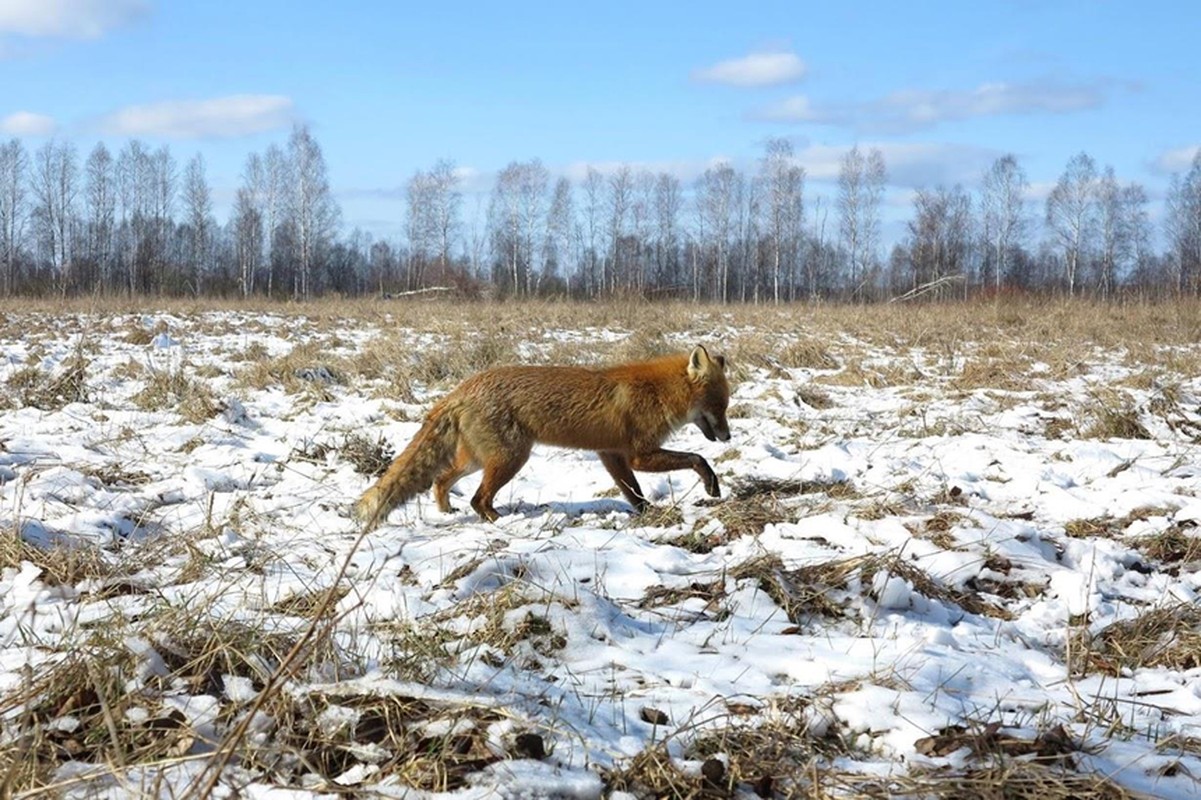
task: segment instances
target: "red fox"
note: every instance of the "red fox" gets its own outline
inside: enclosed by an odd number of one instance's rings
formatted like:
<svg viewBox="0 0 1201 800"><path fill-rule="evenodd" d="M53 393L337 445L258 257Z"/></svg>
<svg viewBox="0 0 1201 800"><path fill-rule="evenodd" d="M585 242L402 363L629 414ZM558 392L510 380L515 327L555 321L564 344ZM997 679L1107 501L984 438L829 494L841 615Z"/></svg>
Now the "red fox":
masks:
<svg viewBox="0 0 1201 800"><path fill-rule="evenodd" d="M355 518L367 527L374 527L393 509L433 485L439 510L450 513L449 493L454 483L465 475L483 468L483 478L470 504L480 517L491 522L499 517L492 500L528 460L534 442L595 451L628 502L641 512L649 505L632 470L659 472L688 468L698 473L709 496L720 497L718 478L707 461L699 454L664 450L660 445L673 431L692 421L710 441L730 439L726 414L729 398L725 359L697 345L690 354L671 355L651 360L597 369L565 366L510 366L491 369L472 376L435 404L414 438L354 507Z"/></svg>

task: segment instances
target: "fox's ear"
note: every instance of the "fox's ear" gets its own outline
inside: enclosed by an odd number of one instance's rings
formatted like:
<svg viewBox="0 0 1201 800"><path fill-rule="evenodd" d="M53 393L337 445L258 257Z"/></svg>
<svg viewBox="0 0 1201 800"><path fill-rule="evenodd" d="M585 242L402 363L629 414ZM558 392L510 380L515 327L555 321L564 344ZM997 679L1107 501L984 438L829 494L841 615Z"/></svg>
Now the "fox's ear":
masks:
<svg viewBox="0 0 1201 800"><path fill-rule="evenodd" d="M706 349L702 345L698 345L694 347L689 360L688 371L689 377L695 379L699 378L705 375L708 371L712 362Z"/></svg>
<svg viewBox="0 0 1201 800"><path fill-rule="evenodd" d="M727 361L724 355L719 354L714 356L714 360L722 372L725 372L727 368Z"/></svg>

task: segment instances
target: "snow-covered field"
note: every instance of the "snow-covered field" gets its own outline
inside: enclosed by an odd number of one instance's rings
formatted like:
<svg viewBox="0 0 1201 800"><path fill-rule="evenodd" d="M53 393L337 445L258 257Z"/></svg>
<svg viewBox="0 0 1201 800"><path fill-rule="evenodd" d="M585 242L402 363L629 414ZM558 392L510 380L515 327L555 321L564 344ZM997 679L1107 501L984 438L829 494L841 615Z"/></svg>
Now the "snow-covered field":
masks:
<svg viewBox="0 0 1201 800"><path fill-rule="evenodd" d="M980 327L977 338L923 342L790 325L787 311L758 326L753 315L680 314L648 334L621 322L547 325L477 310L481 334L391 317L387 306L359 319L234 311L3 315L0 375L7 397L0 428L0 791L71 796L341 796L699 796L976 796L1009 782L1014 797L1201 797L1201 465L1198 454L1201 346L1167 342L1137 350L1114 344L1053 346L1022 326ZM711 443L689 427L668 445L706 455L723 481L724 500L708 501L693 472L639 476L658 509L633 517L593 453L541 448L496 501L503 518L487 525L467 510L441 515L427 495L361 538L347 511L389 449L401 449L431 401L476 367L495 361L597 361L702 341L727 351L737 365L729 443ZM462 510L479 478L459 483Z"/></svg>

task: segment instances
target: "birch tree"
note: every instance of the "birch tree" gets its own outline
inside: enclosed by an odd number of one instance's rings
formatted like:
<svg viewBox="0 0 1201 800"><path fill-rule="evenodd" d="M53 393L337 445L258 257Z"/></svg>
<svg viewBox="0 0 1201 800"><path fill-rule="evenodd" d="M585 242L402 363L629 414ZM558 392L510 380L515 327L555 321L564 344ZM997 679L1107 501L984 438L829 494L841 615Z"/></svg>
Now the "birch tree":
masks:
<svg viewBox="0 0 1201 800"><path fill-rule="evenodd" d="M128 142L119 154L116 167L118 202L120 213L120 245L128 289L131 294L147 288L146 270L143 265L145 246L149 232L152 180L149 153L139 140L134 139Z"/></svg>
<svg viewBox="0 0 1201 800"><path fill-rule="evenodd" d="M100 287L104 291L111 289L113 281L113 262L117 196L114 160L104 143L98 143L91 152L85 164L85 195L88 256L96 265Z"/></svg>
<svg viewBox="0 0 1201 800"><path fill-rule="evenodd" d="M1097 225L1096 190L1097 174L1094 159L1082 152L1071 158L1046 201L1046 222L1062 254L1064 262L1064 277L1069 296L1074 296L1080 267L1087 259L1093 247Z"/></svg>
<svg viewBox="0 0 1201 800"><path fill-rule="evenodd" d="M731 165L723 162L717 166L707 169L698 180L696 200L703 229L707 234L714 259L716 286L716 296L724 303L729 301L729 282L731 237L735 227L741 178ZM698 240L704 243L706 238L703 232Z"/></svg>
<svg viewBox="0 0 1201 800"><path fill-rule="evenodd" d="M547 278L554 279L565 278L569 280L573 272L571 261L572 251L572 241L575 224L573 192L570 180L565 177L559 177L555 183L547 216L547 228L545 240L546 254L544 261L546 265Z"/></svg>
<svg viewBox="0 0 1201 800"><path fill-rule="evenodd" d="M859 295L868 275L868 271L874 260L879 234L879 211L886 175L882 154L875 147L865 157L856 144L841 160L838 183L839 232L848 257L849 284L852 295Z"/></svg>
<svg viewBox="0 0 1201 800"><path fill-rule="evenodd" d="M25 192L25 180L28 167L28 157L20 140L14 138L0 146L0 290L7 297L15 290L17 274L17 261L27 218L27 204Z"/></svg>
<svg viewBox="0 0 1201 800"><path fill-rule="evenodd" d="M582 215L583 237L587 243L587 270L586 283L589 291L594 297L604 285L603 275L598 270L598 236L600 232L603 188L604 179L599 171L589 166L582 184L583 202Z"/></svg>
<svg viewBox="0 0 1201 800"><path fill-rule="evenodd" d="M1180 296L1187 292L1197 293L1201 285L1201 150L1197 151L1188 171L1183 176L1173 175L1165 201L1165 233L1169 244L1176 294Z"/></svg>
<svg viewBox="0 0 1201 800"><path fill-rule="evenodd" d="M307 300L314 288L314 274L337 227L339 213L330 188L325 160L320 147L306 125L296 125L287 144L293 182L291 198L291 216L295 231L298 262L298 273L294 287L294 296Z"/></svg>
<svg viewBox="0 0 1201 800"><path fill-rule="evenodd" d="M184 175L183 194L185 220L189 230L189 272L188 279L189 289L196 295L200 294L203 280L210 267L209 262L213 235L211 190L207 181L205 163L202 155L198 154L188 162Z"/></svg>
<svg viewBox="0 0 1201 800"><path fill-rule="evenodd" d="M289 196L292 184L292 168L286 155L278 145L273 143L266 149L263 159L263 181L260 193L264 230L265 258L267 265L267 283L266 292L269 297L274 296L278 274L287 254L283 248L277 253L276 246L278 230L287 214ZM280 236L281 240L291 238L286 236Z"/></svg>
<svg viewBox="0 0 1201 800"><path fill-rule="evenodd" d="M781 283L783 278L786 289L794 285L800 234L803 228L803 188L805 171L795 164L792 145L787 139L773 138L768 141L766 153L760 165L762 228L768 240L772 297L774 303L781 303Z"/></svg>
<svg viewBox="0 0 1201 800"><path fill-rule="evenodd" d="M46 251L61 292L66 293L72 280L70 276L75 205L79 189L77 155L73 144L51 140L36 152L32 176L32 186L39 237Z"/></svg>
<svg viewBox="0 0 1201 800"><path fill-rule="evenodd" d="M622 256L622 240L626 233L626 228L633 200L633 174L629 164L623 164L608 177L606 205L608 213L609 257L607 261L602 263L602 273L608 272L602 281L610 293L615 292L619 283L624 278L625 262ZM607 271L603 268L606 263L609 265Z"/></svg>
<svg viewBox="0 0 1201 800"><path fill-rule="evenodd" d="M655 257L656 268L655 282L658 287L673 287L679 280L678 254L680 245L680 216L683 205L682 191L679 179L666 172L661 172L656 179L655 187L654 210L656 234Z"/></svg>
<svg viewBox="0 0 1201 800"><path fill-rule="evenodd" d="M1008 154L996 160L984 175L981 201L984 237L988 247L988 260L995 289L999 289L1007 273L1011 248L1020 243L1026 222L1025 209L1025 193L1029 185L1025 174L1014 155Z"/></svg>

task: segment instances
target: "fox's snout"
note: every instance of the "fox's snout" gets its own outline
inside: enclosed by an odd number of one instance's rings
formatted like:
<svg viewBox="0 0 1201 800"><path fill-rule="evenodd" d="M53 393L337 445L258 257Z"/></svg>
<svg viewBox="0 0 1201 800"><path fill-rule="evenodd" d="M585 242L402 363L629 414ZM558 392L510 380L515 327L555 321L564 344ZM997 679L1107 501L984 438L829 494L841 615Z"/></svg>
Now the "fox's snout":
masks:
<svg viewBox="0 0 1201 800"><path fill-rule="evenodd" d="M727 421L723 418L719 418L707 412L701 412L694 421L702 433L709 441L720 441L725 442L730 440L730 434Z"/></svg>

